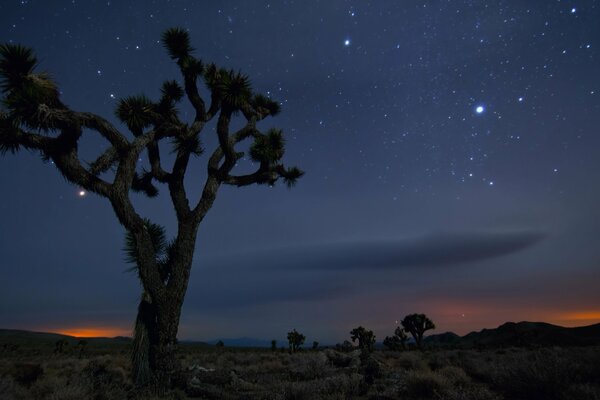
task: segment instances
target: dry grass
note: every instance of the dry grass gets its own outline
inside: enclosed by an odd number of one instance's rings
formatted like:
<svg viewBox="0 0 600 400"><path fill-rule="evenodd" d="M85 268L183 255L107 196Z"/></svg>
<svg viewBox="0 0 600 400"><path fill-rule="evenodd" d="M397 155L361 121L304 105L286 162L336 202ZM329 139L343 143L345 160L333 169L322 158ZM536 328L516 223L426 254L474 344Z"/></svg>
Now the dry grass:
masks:
<svg viewBox="0 0 600 400"><path fill-rule="evenodd" d="M355 399L376 400L399 399L492 400L507 399L600 400L600 348L568 348L508 349L497 351L451 350L391 352L377 351L366 358L357 353L339 353L330 349L293 354L254 349L217 349L189 346L182 346L179 357L183 368L198 365L215 371L196 371L193 383L187 375L181 389L172 391L161 398L182 400L192 398L234 400L268 399L273 400L336 400ZM91 350L80 359L77 354L54 354L48 349L14 351L0 355L0 399L12 400L151 399L160 399L144 393L134 394L130 378L129 357L124 347Z"/></svg>

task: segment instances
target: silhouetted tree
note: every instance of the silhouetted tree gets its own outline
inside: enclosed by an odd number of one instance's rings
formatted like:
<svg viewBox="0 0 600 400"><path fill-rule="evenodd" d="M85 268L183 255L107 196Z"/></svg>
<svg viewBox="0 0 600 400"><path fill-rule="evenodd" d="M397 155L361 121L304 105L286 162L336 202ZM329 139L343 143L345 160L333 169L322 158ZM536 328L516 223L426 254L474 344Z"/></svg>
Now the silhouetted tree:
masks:
<svg viewBox="0 0 600 400"><path fill-rule="evenodd" d="M400 350L405 349L405 344L408 338L404 329L400 327L396 327L395 331L393 336L386 336L383 342L384 346L385 346L391 350L397 351Z"/></svg>
<svg viewBox="0 0 600 400"><path fill-rule="evenodd" d="M423 348L422 341L424 332L428 330L435 329L435 324L424 314L412 314L405 316L401 323L405 331L410 333L413 337L415 341L418 348L421 349Z"/></svg>
<svg viewBox="0 0 600 400"><path fill-rule="evenodd" d="M313 341L312 348L314 350L318 350L319 346L319 342L317 341Z"/></svg>
<svg viewBox="0 0 600 400"><path fill-rule="evenodd" d="M277 340L272 340L271 343L271 349L272 351L276 351L277 349Z"/></svg>
<svg viewBox="0 0 600 400"><path fill-rule="evenodd" d="M55 345L54 354L61 354L65 351L68 346L68 341L64 339L59 339L59 340L55 342Z"/></svg>
<svg viewBox="0 0 600 400"><path fill-rule="evenodd" d="M222 340L218 340L220 341L216 342L215 347L219 348L220 349L224 347L225 346L223 341Z"/></svg>
<svg viewBox="0 0 600 400"><path fill-rule="evenodd" d="M78 358L81 359L87 345L87 341L85 340L79 340L77 347L79 350Z"/></svg>
<svg viewBox="0 0 600 400"><path fill-rule="evenodd" d="M351 342L347 340L345 340L341 343L343 344L336 344L336 349L343 352L349 352L353 350L353 346Z"/></svg>
<svg viewBox="0 0 600 400"><path fill-rule="evenodd" d="M38 152L44 160L51 161L68 181L87 191L107 199L127 233L129 261L134 263L144 291L138 310L133 357L133 375L136 383L142 384L153 378L161 387L170 383L172 374L179 366L175 355L180 314L188 283L199 225L212 206L221 185L246 186L254 184L272 185L282 178L290 188L304 173L296 167L286 168L281 161L286 149L282 131L274 128L263 133L256 128L259 121L279 113L280 107L278 103L262 95L253 93L247 76L209 64L205 64L194 56L188 33L179 27L164 31L162 42L181 73L183 87L173 79L163 82L159 99L154 101L143 95L131 96L119 100L115 115L127 126L131 134L126 134L105 119L93 113L76 111L61 101L59 89L48 74L36 72L37 60L32 50L15 44L0 45L0 86L3 96L0 114L0 154L15 153L22 149ZM144 218L135 210L130 197L132 191L154 198L159 193L155 183L166 184L177 220L177 232L173 240L167 240L164 229ZM190 205L184 180L191 157L202 156L201 133L211 134L206 125L215 120L218 144L207 160L206 176L201 196L197 203ZM84 162L79 151L81 139L94 133L108 142L107 148L95 159ZM193 109L193 119L186 123L178 115L177 105L186 96ZM258 166L252 173L236 175L233 168L248 158ZM172 168L165 167L162 156L165 141L171 141L173 156ZM211 95L207 104L200 94L197 81L204 82ZM244 119L244 125L234 132L231 127L232 119L237 115ZM252 141L247 154L235 148L248 140ZM140 170L142 153L147 153L148 167Z"/></svg>
<svg viewBox="0 0 600 400"><path fill-rule="evenodd" d="M373 331L368 330L361 326L353 329L350 333L352 342L358 341L358 345L361 350L370 351L374 350L375 340L375 336Z"/></svg>
<svg viewBox="0 0 600 400"><path fill-rule="evenodd" d="M305 336L294 329L293 331L289 332L288 331L287 337L289 344L289 348L291 353L298 351L302 345L303 345L305 340Z"/></svg>

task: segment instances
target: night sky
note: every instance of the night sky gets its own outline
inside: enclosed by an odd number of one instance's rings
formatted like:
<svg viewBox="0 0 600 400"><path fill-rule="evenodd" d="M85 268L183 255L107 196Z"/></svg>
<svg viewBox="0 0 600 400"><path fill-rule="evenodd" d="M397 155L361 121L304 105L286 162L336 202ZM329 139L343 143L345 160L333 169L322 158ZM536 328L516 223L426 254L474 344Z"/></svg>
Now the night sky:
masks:
<svg viewBox="0 0 600 400"><path fill-rule="evenodd" d="M462 334L510 321L535 320L570 326L600 323L600 1L521 0L375 1L36 1L0 2L0 40L34 47L42 70L50 72L59 85L63 101L73 109L101 114L126 131L113 114L119 98L144 93L157 100L162 81L182 78L160 42L161 32L177 25L189 30L197 58L249 74L254 89L282 102L282 114L261 122L260 128L281 127L287 136L286 165L298 165L306 174L291 191L284 186L223 187L212 210L202 224L178 337L200 340L246 336L281 340L293 327L320 343L341 342L358 324L374 330L379 340L392 333L399 320L408 313L424 312L438 324L435 332L453 331ZM107 201L67 183L53 165L43 162L38 155L25 152L0 157L0 327L7 328L114 335L130 333L141 288L123 257L124 232ZM169 198L163 194L156 200L133 195L139 212L175 232L175 218ZM198 198L205 174L206 155L190 166L187 182L192 199ZM82 142L83 158L90 161L106 144L91 136ZM208 155L216 143L212 125L204 132ZM192 117L191 108L185 102L181 117Z"/></svg>

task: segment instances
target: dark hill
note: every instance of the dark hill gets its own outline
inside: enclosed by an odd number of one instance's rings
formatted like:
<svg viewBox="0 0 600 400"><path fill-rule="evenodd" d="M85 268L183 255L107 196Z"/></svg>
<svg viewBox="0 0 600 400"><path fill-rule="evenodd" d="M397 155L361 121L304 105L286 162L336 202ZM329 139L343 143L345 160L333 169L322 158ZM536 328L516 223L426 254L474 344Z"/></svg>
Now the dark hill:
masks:
<svg viewBox="0 0 600 400"><path fill-rule="evenodd" d="M126 343L132 340L131 338L125 337L105 338L107 337L89 337L82 338L66 335L54 333L28 331L22 330L0 329L0 343L27 344L36 344L53 343L53 344L59 340L65 340L70 344L76 344L82 339L89 343L103 344L116 343Z"/></svg>
<svg viewBox="0 0 600 400"><path fill-rule="evenodd" d="M497 347L520 346L575 346L600 345L600 324L572 328L568 328L541 322L508 322L494 329L484 329L478 332L472 332L462 337L449 333L429 336L425 340L430 346L455 347Z"/></svg>

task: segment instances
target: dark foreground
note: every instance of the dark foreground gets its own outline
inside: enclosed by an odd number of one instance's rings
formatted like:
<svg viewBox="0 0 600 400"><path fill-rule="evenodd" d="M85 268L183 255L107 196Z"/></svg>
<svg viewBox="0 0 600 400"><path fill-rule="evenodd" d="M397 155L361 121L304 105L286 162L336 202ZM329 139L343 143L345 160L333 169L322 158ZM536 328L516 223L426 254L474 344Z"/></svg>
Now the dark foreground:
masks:
<svg viewBox="0 0 600 400"><path fill-rule="evenodd" d="M542 399L589 400L600 399L600 347L544 348L537 349L511 348L491 350L440 350L392 352L379 350L361 361L360 352L338 352L332 349L303 351L296 354L289 354L280 350L217 348L206 346L182 345L180 351L181 362L187 373L182 387L162 397L134 394L129 377L128 343L104 345L91 343L86 346L72 346L55 353L54 344L34 347L18 346L3 346L0 350L0 399L45 399L52 400L164 398L177 399L199 398L212 399L413 399L485 400L490 399Z"/></svg>

